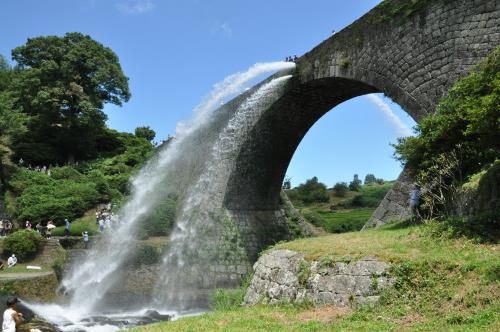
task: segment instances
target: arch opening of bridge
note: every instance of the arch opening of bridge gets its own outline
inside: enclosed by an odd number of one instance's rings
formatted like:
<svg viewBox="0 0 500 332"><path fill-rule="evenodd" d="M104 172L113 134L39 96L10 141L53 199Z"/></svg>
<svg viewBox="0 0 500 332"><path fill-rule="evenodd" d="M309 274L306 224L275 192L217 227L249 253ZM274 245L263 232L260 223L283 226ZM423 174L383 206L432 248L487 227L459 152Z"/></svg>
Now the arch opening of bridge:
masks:
<svg viewBox="0 0 500 332"><path fill-rule="evenodd" d="M361 81L344 78L324 78L301 84L298 79L292 81L288 90L256 123L246 142L242 146L229 180L224 201L225 207L232 211L244 212L255 211L279 211L280 193L285 175L291 160L298 146L311 127L324 115L338 105L353 98L368 94L382 92L382 89ZM414 112L416 104L400 105L414 120L418 120L418 113Z"/></svg>

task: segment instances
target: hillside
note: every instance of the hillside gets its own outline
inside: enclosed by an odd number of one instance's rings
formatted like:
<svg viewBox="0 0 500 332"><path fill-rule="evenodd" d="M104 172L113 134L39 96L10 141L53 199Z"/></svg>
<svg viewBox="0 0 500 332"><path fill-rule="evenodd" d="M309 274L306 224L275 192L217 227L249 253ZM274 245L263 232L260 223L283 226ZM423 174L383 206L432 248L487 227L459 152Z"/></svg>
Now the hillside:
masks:
<svg viewBox="0 0 500 332"><path fill-rule="evenodd" d="M384 197L387 192L392 188L394 181L388 181L382 184L375 183L371 184L361 185L358 191L347 190L342 197L337 196L334 189L327 189L327 195L328 199L324 202L314 202L306 203L300 199L300 196L296 194L296 189L286 190L287 194L294 205L310 223L325 230L330 233L340 233L360 230L368 220Z"/></svg>
<svg viewBox="0 0 500 332"><path fill-rule="evenodd" d="M132 331L266 331L387 331L391 330L406 331L492 331L500 329L500 321L497 314L500 307L499 295L500 261L498 244L478 243L466 238L452 238L441 234L436 223L418 226L395 223L378 230L329 235L317 238L302 239L277 245L275 249L288 249L305 253L307 259L345 259L354 260L368 254L393 264L390 274L395 277L394 286L383 293L380 304L373 307L355 308L335 308L331 306L315 307L307 303L294 305L286 304L270 306L238 307L245 290L234 292L219 292L215 299L215 312L195 317L134 329Z"/></svg>

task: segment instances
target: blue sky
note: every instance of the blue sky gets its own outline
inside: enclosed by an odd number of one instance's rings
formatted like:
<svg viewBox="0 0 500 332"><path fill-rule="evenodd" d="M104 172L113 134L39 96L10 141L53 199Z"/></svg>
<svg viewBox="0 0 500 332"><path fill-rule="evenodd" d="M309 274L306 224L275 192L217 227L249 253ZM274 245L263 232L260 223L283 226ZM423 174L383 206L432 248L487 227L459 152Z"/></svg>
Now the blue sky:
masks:
<svg viewBox="0 0 500 332"><path fill-rule="evenodd" d="M115 51L119 57L125 74L129 77L133 99L121 108L106 106L110 127L128 132L141 125L150 125L161 139L174 132L176 122L191 117L191 111L210 90L215 83L232 73L245 70L256 62L277 61L294 54L301 55L331 35L332 30L338 31L361 16L377 4L378 0L347 1L343 0L210 0L3 0L0 9L0 53L9 58L11 49L25 43L27 38L43 35L62 35L67 32L78 31L87 34ZM392 148L388 146L415 124L398 106L380 95L373 97L362 96L344 103L321 118L305 137L294 156L288 172L294 186L315 175L329 186L338 181L349 181L356 172L362 177L367 173L373 173L378 177L394 179L402 168L392 157Z"/></svg>

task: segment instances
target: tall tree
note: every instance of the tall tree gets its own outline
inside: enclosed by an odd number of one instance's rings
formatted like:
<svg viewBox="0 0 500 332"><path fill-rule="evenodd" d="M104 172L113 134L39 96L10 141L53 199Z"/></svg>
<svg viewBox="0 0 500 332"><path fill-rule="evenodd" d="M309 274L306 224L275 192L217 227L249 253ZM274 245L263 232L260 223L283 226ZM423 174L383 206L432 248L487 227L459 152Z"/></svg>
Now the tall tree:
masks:
<svg viewBox="0 0 500 332"><path fill-rule="evenodd" d="M377 182L377 179L374 174L369 173L369 174L366 175L364 180L364 184L372 184Z"/></svg>
<svg viewBox="0 0 500 332"><path fill-rule="evenodd" d="M28 117L26 114L22 113L20 109L15 107L15 100L11 93L7 90L11 82L13 71L8 64L4 57L0 55L0 185L4 185L9 172L13 165L11 161L12 151L12 144L13 138L23 134L26 130L26 124Z"/></svg>
<svg viewBox="0 0 500 332"><path fill-rule="evenodd" d="M61 155L66 160L90 158L95 155L98 137L104 136L106 116L102 110L106 102L121 106L123 102L128 101L131 96L128 85L128 79L122 71L117 55L110 49L97 42L90 37L79 33L67 33L64 37L52 36L40 37L29 39L25 45L15 48L12 52L12 58L17 62L19 71L10 86L16 98L16 105L33 118L29 125L29 134L23 136L16 143L16 152L27 159L36 162L46 162L61 161Z"/></svg>
<svg viewBox="0 0 500 332"><path fill-rule="evenodd" d="M360 179L359 178L358 174L354 174L353 180L349 183L349 190L354 191L359 191L362 183Z"/></svg>

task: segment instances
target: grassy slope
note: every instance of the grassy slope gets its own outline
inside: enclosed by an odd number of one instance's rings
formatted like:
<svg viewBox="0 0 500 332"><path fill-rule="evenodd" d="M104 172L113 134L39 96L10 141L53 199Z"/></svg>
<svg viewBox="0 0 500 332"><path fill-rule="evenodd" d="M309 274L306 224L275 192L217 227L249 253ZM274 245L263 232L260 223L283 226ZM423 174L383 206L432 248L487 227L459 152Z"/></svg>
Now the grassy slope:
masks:
<svg viewBox="0 0 500 332"><path fill-rule="evenodd" d="M71 223L70 232L71 230L71 235L77 236L81 236L84 231L88 231L89 235L94 235L98 233L98 226L96 223L95 208L86 212L84 216L78 219ZM64 226L60 226L55 228L52 232L52 236L64 236Z"/></svg>
<svg viewBox="0 0 500 332"><path fill-rule="evenodd" d="M295 207L312 223L316 226L321 227L328 232L335 233L341 233L347 231L360 230L374 212L379 203L385 195L393 186L394 181L389 181L381 185L362 185L360 192L348 191L345 197L338 197L334 195L332 190L329 190L330 198L329 202L325 203L321 203L305 204L299 201L292 201ZM360 207L351 207L349 203L356 196L360 196L364 206ZM319 217L320 220L313 220L309 218L311 213ZM330 208L331 204L337 207L333 212Z"/></svg>
<svg viewBox="0 0 500 332"><path fill-rule="evenodd" d="M500 330L500 322L497 314L500 309L499 295L500 265L499 246L492 244L477 244L465 239L438 238L431 236L432 226L420 226L402 227L401 223L380 230L330 235L324 237L304 239L278 244L276 248L286 248L306 253L306 259L318 259L327 256L345 260L372 254L394 263L393 273L397 279L395 286L384 294L380 304L375 307L355 310L326 307L314 308L310 306L258 306L250 308L233 308L171 322L137 328L132 331L346 331L385 331L389 330L436 331L489 331Z"/></svg>

